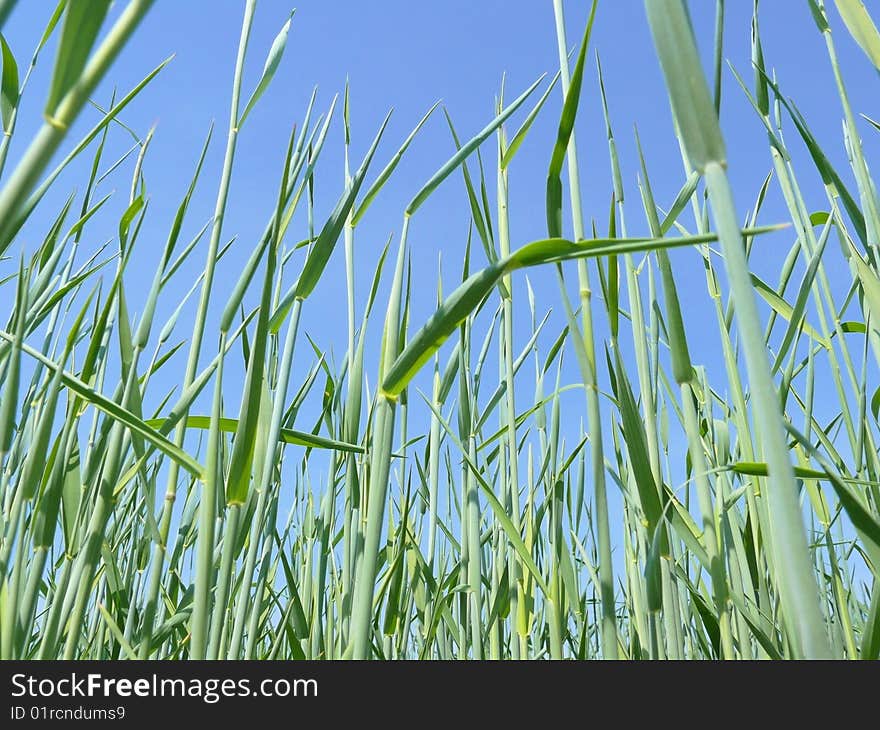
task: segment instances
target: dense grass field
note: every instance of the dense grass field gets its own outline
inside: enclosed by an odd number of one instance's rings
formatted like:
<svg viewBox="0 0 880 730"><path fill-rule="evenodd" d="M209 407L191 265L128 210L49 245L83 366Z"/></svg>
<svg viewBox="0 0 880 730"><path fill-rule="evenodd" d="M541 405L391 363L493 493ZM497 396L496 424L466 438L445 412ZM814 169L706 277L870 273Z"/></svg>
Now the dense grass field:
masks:
<svg viewBox="0 0 880 730"><path fill-rule="evenodd" d="M311 99L276 152L275 197L255 212L266 224L258 240L240 240L225 223L239 140L288 54L294 16L267 48L249 47L257 2L245 0L227 122L217 123L201 149L182 157L178 209L160 241L141 236L151 197L144 173L153 132L126 125L126 106L158 84L165 61L132 88L120 88L109 105L92 98L154 2L132 0L108 23L109 0L61 0L32 58L2 37L0 204L0 658L758 659L807 658L877 659L880 654L880 388L880 202L861 138L879 131L840 73L835 43L849 33L880 71L880 35L860 0L753 3L752 68L731 70L723 59L726 16L719 0L715 27L692 26L683 0L644 0L676 130L679 169L621 169L600 61L593 52L597 3L575 34L563 18L563 0L545 0L558 37L558 71L524 88L496 90L496 115L472 138L437 104L400 140L385 130L353 130L347 88L325 109ZM837 85L819 91L841 116L849 167L836 165L766 63L759 22L763 13L812 13ZM435 170L385 230L396 232L366 270L354 264L359 227L428 124L448 127L450 141ZM420 209L441 185L459 187L461 215L471 217L465 256L425 275L443 247L414 249ZM546 151L546 236L529 242L511 232L508 181L527 146ZM576 142L607 164L605 215L594 221L584 212L574 129L579 106L601 106L607 134ZM346 351L334 355L303 325L315 287L328 278L347 284L336 322ZM718 120L722 92L747 98L767 144L728 150ZM765 160L769 174L748 209L737 208L727 169L743 156ZM20 101L45 97L44 118L29 141L16 135ZM710 332L687 327L680 294L684 286L714 323ZM767 239L786 250L771 276L754 263ZM209 222L195 220L189 208L196 189L217 199ZM214 180L201 169L208 150L225 144L222 171ZM321 166L322 149L344 144L345 173ZM556 278L551 302L527 278L539 269ZM36 65L54 65L48 89L27 84ZM119 159L105 152L112 136L128 136L129 151ZM539 138L534 120L553 113L556 137ZM374 136L363 158L350 153L351 134ZM672 202L654 199L660 177L680 190ZM767 216L763 207L769 194L782 195L784 215ZM687 254L705 275L684 277L676 265ZM338 199L328 210L314 203L318 183ZM0 28L24 3L0 0ZM717 368L702 362L706 341L718 343ZM244 267L223 261L231 247L246 251ZM83 137L70 132L80 116L95 122ZM73 187L62 174L75 165L85 172ZM435 313L416 317L429 298ZM263 68L255 84L243 70ZM624 195L633 179L641 196ZM6 157L13 140L24 153Z"/></svg>

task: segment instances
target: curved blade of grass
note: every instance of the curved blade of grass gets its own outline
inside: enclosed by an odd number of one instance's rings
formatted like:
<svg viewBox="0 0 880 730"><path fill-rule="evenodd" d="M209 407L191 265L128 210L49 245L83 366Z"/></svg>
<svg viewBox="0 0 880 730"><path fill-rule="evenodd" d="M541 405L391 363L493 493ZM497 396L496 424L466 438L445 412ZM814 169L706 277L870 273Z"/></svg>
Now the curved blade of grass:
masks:
<svg viewBox="0 0 880 730"><path fill-rule="evenodd" d="M98 393L69 371L62 371L62 381L65 386L84 400L122 424L149 442L186 470L198 478L202 477L203 469L199 463L142 420L113 401ZM21 351L54 370L58 365L42 353L26 344L22 344ZM0 339L15 343L15 337L0 329Z"/></svg>
<svg viewBox="0 0 880 730"><path fill-rule="evenodd" d="M621 359L618 353L615 364L617 372L615 380L617 401L621 417L621 425L630 460L634 480L642 512L646 521L647 539L652 541L652 552L657 552L657 558L669 555L669 545L663 534L662 523L664 509L648 456L647 440L639 409ZM659 580L659 563L654 566L656 573L651 580ZM654 610L660 610L658 604ZM655 539L660 541L654 545ZM658 538L657 532L662 533Z"/></svg>
<svg viewBox="0 0 880 730"><path fill-rule="evenodd" d="M260 79L237 122L237 126L240 130L247 117L270 84L282 59L295 10L294 10L273 41L266 59Z"/></svg>
<svg viewBox="0 0 880 730"><path fill-rule="evenodd" d="M272 334L277 334L295 299L303 300L311 293L318 282L327 264L342 231L382 135L391 116L390 111L385 118L368 152L350 184L339 200L318 236L314 245L310 251L296 284L278 306L269 321L269 329Z"/></svg>
<svg viewBox="0 0 880 730"><path fill-rule="evenodd" d="M579 258L585 258L655 250L664 248L716 241L714 233L700 236L654 239L598 239L574 242L559 238L536 241L519 249L506 258L469 277L452 293L414 336L390 367L382 384L383 391L390 396L399 395L418 371L442 345L468 315L479 307L498 280L504 275L521 268ZM749 235L776 229L770 227L748 231Z"/></svg>
<svg viewBox="0 0 880 730"><path fill-rule="evenodd" d="M692 199L700 180L700 175L695 171L690 174L670 207L670 208L660 225L660 231L664 234L670 230L679 216Z"/></svg>
<svg viewBox="0 0 880 730"><path fill-rule="evenodd" d="M524 103L544 78L543 75L535 82L482 130L461 147L428 181L415 196L406 208L405 215L411 217L421 205L446 178Z"/></svg>
<svg viewBox="0 0 880 730"><path fill-rule="evenodd" d="M19 79L17 63L5 38L0 34L0 52L2 52L2 79L0 79L0 118L2 118L3 129L7 134L11 133L13 115L17 106L19 97Z"/></svg>
<svg viewBox="0 0 880 730"><path fill-rule="evenodd" d="M59 0L44 30L39 43L34 54L34 58L40 53L48 41L61 18L66 7L67 0Z"/></svg>
<svg viewBox="0 0 880 730"><path fill-rule="evenodd" d="M562 236L562 187L561 174L572 133L579 104L586 56L598 4L598 0L593 1L577 61L566 94L557 134L557 139L553 149L547 177L546 206L548 237L557 238Z"/></svg>
<svg viewBox="0 0 880 730"><path fill-rule="evenodd" d="M862 49L874 65L880 72L880 35L874 22L864 4L861 0L833 0L847 28L855 41Z"/></svg>
<svg viewBox="0 0 880 730"><path fill-rule="evenodd" d="M321 276L345 224L347 218L362 184L379 143L390 119L392 112L388 111L360 167L357 171L349 187L337 204L328 220L319 234L316 243L311 250L298 280L295 294L296 298L305 299L313 290ZM271 326L275 332L275 325L279 324L276 313Z"/></svg>
<svg viewBox="0 0 880 730"><path fill-rule="evenodd" d="M514 135L504 152L500 162L500 166L502 170L506 169L523 143L532 125L541 109L548 98L560 76L562 72L557 72L547 89L524 121Z"/></svg>
<svg viewBox="0 0 880 730"><path fill-rule="evenodd" d="M762 280L756 275L752 274L750 278L755 291L780 316L788 322L792 323L817 342L827 349L829 345L816 329L809 325L806 321L800 322L799 319L802 312L798 313L796 307L792 305L782 297L768 284Z"/></svg>
<svg viewBox="0 0 880 730"><path fill-rule="evenodd" d="M89 55L111 4L110 0L68 0L45 112L49 118L54 118L55 112L60 102L71 88L79 81L88 60Z"/></svg>
<svg viewBox="0 0 880 730"><path fill-rule="evenodd" d="M822 260L822 256L831 230L831 219L826 223L812 258L801 282L798 292L784 336L772 368L772 372L776 372L782 364L799 331L809 332L805 317L805 311L815 278ZM811 334L811 336L827 350L831 349L831 343L824 339Z"/></svg>
<svg viewBox="0 0 880 730"><path fill-rule="evenodd" d="M281 428L279 441L284 443L312 448L324 449L355 453L364 453L364 447L320 436L315 434L289 429ZM210 429L210 416L196 415L188 415L185 421L185 427L191 429L206 430ZM233 434L238 426L238 419L224 417L219 419L219 431ZM166 418L152 418L144 421L148 426L158 429L166 422Z"/></svg>
<svg viewBox="0 0 880 730"><path fill-rule="evenodd" d="M411 132L368 190L360 204L356 208L351 221L351 226L356 226L363 216L370 205L396 168L410 144L420 130L440 104L439 100L428 110Z"/></svg>
<svg viewBox="0 0 880 730"><path fill-rule="evenodd" d="M286 200L289 172L296 134L291 133L284 161L273 223L272 237L269 243L260 303L253 345L247 357L247 366L237 426L235 432L226 483L226 505L237 507L244 504L247 498L261 425L261 419L266 407L263 396L266 376L265 369L270 311L273 292L273 283L278 260L281 231L281 222ZM216 657L218 634L219 629L216 624L212 629L209 656ZM224 543L223 564L228 567L231 558L230 543ZM231 520L236 520L238 513L237 508L229 514ZM218 593L225 601L225 591L218 587ZM222 572L228 577L229 568L225 567ZM218 603L215 610L221 610Z"/></svg>

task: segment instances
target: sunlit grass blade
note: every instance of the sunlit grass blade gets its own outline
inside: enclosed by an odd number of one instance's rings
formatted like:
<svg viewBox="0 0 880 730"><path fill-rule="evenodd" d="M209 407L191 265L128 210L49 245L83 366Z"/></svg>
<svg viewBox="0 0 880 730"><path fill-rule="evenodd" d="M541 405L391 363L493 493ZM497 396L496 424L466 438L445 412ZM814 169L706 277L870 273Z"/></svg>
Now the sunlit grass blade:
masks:
<svg viewBox="0 0 880 730"><path fill-rule="evenodd" d="M775 579L781 593L786 624L793 634L797 655L830 659L831 653L819 605L817 585L811 569L809 548L798 502L793 472L783 432L783 421L762 338L742 237L736 217L732 194L725 170L727 159L719 125L704 77L699 73L700 61L687 12L681 0L645 0L654 40L664 73L673 110L690 163L705 174L713 213L724 253L755 406L757 424L764 440L766 458L770 468L768 504L775 531L771 541L777 567Z"/></svg>

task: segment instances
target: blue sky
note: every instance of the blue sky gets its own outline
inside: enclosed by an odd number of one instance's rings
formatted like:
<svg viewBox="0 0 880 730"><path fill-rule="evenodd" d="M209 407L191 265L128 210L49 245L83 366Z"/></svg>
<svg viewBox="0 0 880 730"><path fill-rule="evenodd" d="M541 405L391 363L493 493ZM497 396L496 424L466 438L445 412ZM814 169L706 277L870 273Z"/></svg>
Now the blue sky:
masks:
<svg viewBox="0 0 880 730"><path fill-rule="evenodd" d="M229 257L245 256L271 210L290 124L300 120L312 88L317 85L319 111L350 79L354 159L359 160L389 107L395 112L374 166L376 172L432 102L442 100L462 137L470 136L491 118L502 75L506 74L509 99L545 72L554 73L557 61L552 3L535 0L446 0L439 2L311 0L298 5L282 67L240 136L225 232L242 238ZM145 164L151 212L144 231L164 232L183 191L211 121L216 121L215 136L190 218L192 231L211 214L222 157L232 72L243 4L233 0L173 2L158 0L95 97L106 102L113 87L127 91L163 58L176 53L174 60L126 111L123 120L141 135L154 123L157 127ZM607 0L599 4L593 47L601 57L625 182L634 198L637 167L632 130L638 124L659 204L669 203L684 179L665 94L640 0ZM784 91L796 101L835 161L844 167L840 108L823 42L801 0L774 0L763 7L762 28L768 64L775 69ZM423 130L364 224L356 244L365 264L373 262L389 233L399 231L402 210L411 195L449 156L453 147L442 115L435 116ZM544 234L543 187L562 96L555 93L536 123L511 172L511 215L514 246ZM452 176L421 211L413 227L416 275L435 282L435 253L441 249L448 262L461 261L469 212L460 176ZM762 131L729 71L725 69L724 128L730 153L730 169L740 209L750 205L771 164ZM611 189L594 63L590 62L577 125L586 211L604 223ZM294 5L284 0L259 0L252 34L243 94L256 84L269 45ZM4 33L23 67L55 4L49 0L20 2ZM14 163L39 120L54 49L51 43L38 64L25 102L10 161ZM341 122L337 118L322 156L317 179L318 218L330 209L341 187ZM727 2L726 57L749 80L749 29L751 2ZM835 35L852 98L871 99L878 78L844 31ZM714 2L690 3L702 51L711 53ZM579 42L589 3L565 2L570 46ZM329 275L315 294L326 303L333 302L343 281ZM86 156L58 185L62 197L81 181ZM69 140L93 124L97 113L86 111ZM634 204L629 217L633 235L645 231ZM490 143L482 150L489 173L494 165L494 146ZM124 150L130 141L117 130L116 150ZM817 179L815 203L821 207L824 195ZM127 181L120 175L113 182L123 194ZM864 125L870 151L875 133ZM341 255L330 267L342 271ZM800 145L790 136L790 146L800 152ZM125 3L116 3L114 17Z"/></svg>
<svg viewBox="0 0 880 730"><path fill-rule="evenodd" d="M290 125L300 120L313 87L318 86L318 111L350 80L354 162L358 163L389 107L395 111L372 170L376 174L425 111L440 98L464 139L490 121L503 74L509 99L558 64L552 6L550 0L482 0L404 1L307 0L298 5L283 62L273 82L240 135L223 239L239 238L219 269L213 322L273 208ZM105 105L114 87L125 92L172 52L175 58L123 115L124 122L140 134L157 125L144 167L149 191L149 211L129 279L129 308L136 311L212 120L216 122L214 137L184 232L185 240L211 217L223 153L231 80L244 3L232 0L158 0L95 96ZM685 180L666 96L640 0L603 0L599 5L592 46L601 57L628 196L630 235L644 234L647 228L639 211L633 126L638 125L658 203L667 206ZM794 98L834 163L847 172L841 129L842 114L823 40L802 0L764 0L761 18L767 65L775 70L784 93ZM434 308L438 253L442 253L447 292L459 276L470 213L460 175L453 175L418 213L411 227L414 287L412 322L417 327ZM399 233L404 206L454 149L441 114L431 118L359 228L356 241L358 309L363 305L378 255L389 235ZM554 91L510 172L512 241L515 247L545 235L544 187L562 96ZM731 177L741 213L749 207L771 166L764 131L727 68L722 118L729 151ZM595 63L589 60L577 127L585 211L604 228L611 186ZM346 343L344 259L340 245L304 313L303 329L340 361ZM706 297L703 268L696 251L673 253L689 333L712 333L691 343L694 360L718 366L714 315ZM859 112L880 117L880 110L858 105L877 99L877 76L829 7L848 88ZM243 93L246 99L260 75L267 49L294 5L286 0L259 0L250 42ZM342 188L342 124L337 115L319 163L316 187L316 221L323 222ZM49 0L22 1L3 31L23 68L55 4ZM39 124L54 53L51 43L37 65L24 104L9 163L13 166ZM727 2L725 56L750 83L750 1ZM64 197L83 183L88 156L69 169L25 230L20 246L32 251ZM90 252L112 235L125 204L132 161L101 190L117 189L116 197L88 231L86 249ZM530 272L538 299L539 316L552 307L554 318L542 341L545 351L564 321L553 272ZM752 259L755 270L774 278L794 238L785 232L760 239ZM807 185L810 210L827 208L821 184L792 129L787 138ZM707 60L712 48L714 2L691 2L695 29ZM565 2L570 47L579 43L589 3ZM770 223L785 217L779 192L773 187L761 222ZM183 292L201 268L204 255L198 252L178 279ZM113 130L107 161L131 145L125 131ZM97 113L86 109L63 150L96 120ZM490 186L494 185L494 143L482 148ZM366 364L371 387L375 386L377 336ZM300 346L297 373L304 377L312 354ZM300 213L288 243L304 238L305 217ZM876 149L876 131L863 124L869 158ZM514 282L519 302L525 301L525 277ZM190 322L183 318L175 339L189 337ZM231 387L227 410L237 410L237 395ZM167 302L156 318L161 323L174 306ZM114 19L125 5L118 1L110 15ZM508 125L512 133L523 117L521 113ZM529 338L526 330L519 332L518 348ZM168 387L183 367L169 373Z"/></svg>

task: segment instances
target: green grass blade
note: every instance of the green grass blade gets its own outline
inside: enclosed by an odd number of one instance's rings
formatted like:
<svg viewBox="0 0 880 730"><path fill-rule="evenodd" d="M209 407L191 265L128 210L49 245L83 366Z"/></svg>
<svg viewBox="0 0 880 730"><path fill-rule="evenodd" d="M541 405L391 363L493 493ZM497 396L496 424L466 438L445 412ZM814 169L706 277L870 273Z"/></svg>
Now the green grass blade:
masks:
<svg viewBox="0 0 880 730"><path fill-rule="evenodd" d="M880 70L880 35L875 24L862 0L833 0L847 28L852 36L878 70Z"/></svg>
<svg viewBox="0 0 880 730"><path fill-rule="evenodd" d="M290 28L295 11L293 11L273 41L266 59L262 73L257 85L247 102L243 111L238 119L237 126L240 130L246 119L270 84L280 64L285 49Z"/></svg>
<svg viewBox="0 0 880 730"><path fill-rule="evenodd" d="M430 179L417 193L406 208L406 216L412 216L416 211L441 183L523 104L543 80L543 76L536 81L483 129L460 148Z"/></svg>
<svg viewBox="0 0 880 730"><path fill-rule="evenodd" d="M81 76L99 31L111 4L110 0L68 0L51 83L45 114L52 119L60 102Z"/></svg>

